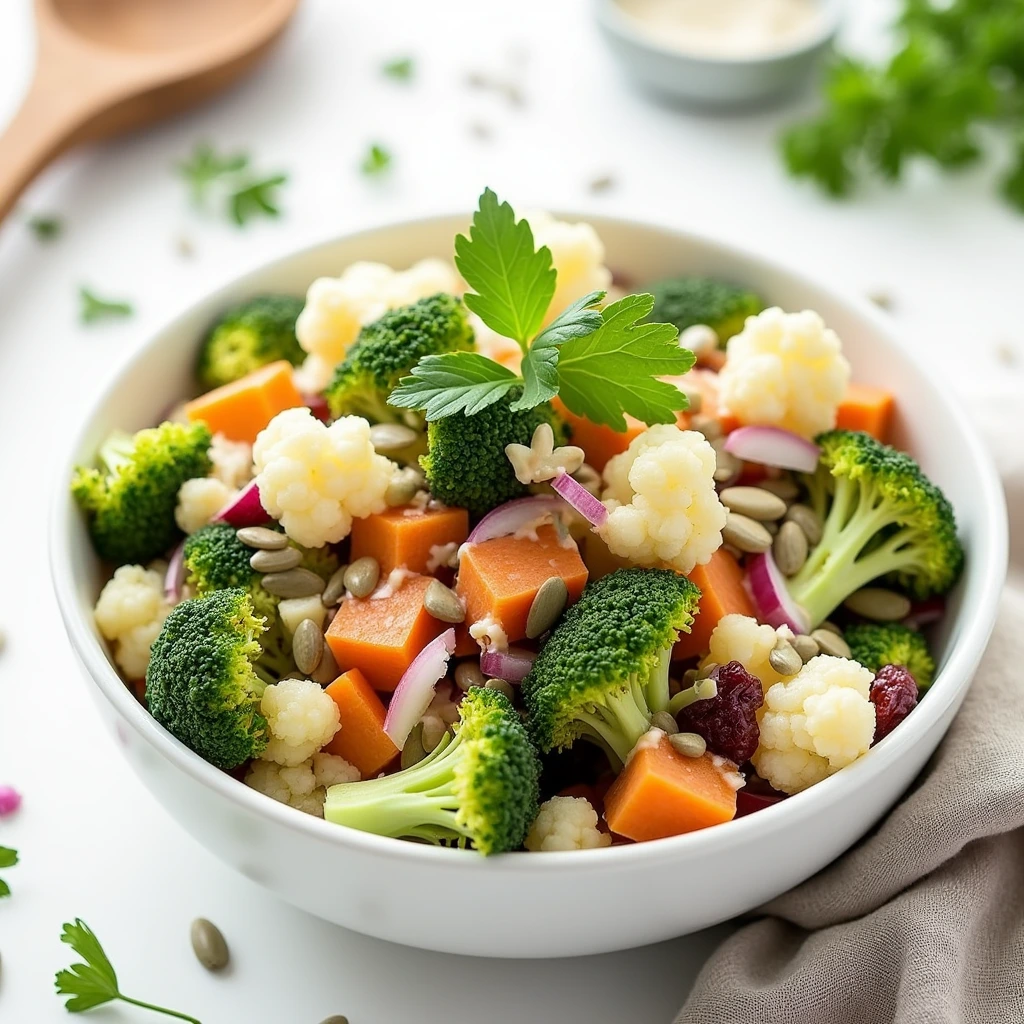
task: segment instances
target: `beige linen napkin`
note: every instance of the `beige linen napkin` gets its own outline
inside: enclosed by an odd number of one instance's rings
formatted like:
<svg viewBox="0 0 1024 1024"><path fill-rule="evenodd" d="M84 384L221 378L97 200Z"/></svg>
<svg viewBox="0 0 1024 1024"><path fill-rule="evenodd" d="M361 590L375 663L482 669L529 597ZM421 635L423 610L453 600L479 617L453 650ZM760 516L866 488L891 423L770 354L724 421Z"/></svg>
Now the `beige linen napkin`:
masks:
<svg viewBox="0 0 1024 1024"><path fill-rule="evenodd" d="M1012 387L977 404L1003 474L1011 520L1011 574L991 643L962 707L947 736L909 794L865 840L817 876L762 908L763 916L728 939L706 964L675 1024L1016 1024L1024 1021L1024 455L1023 382L1019 376Z"/></svg>

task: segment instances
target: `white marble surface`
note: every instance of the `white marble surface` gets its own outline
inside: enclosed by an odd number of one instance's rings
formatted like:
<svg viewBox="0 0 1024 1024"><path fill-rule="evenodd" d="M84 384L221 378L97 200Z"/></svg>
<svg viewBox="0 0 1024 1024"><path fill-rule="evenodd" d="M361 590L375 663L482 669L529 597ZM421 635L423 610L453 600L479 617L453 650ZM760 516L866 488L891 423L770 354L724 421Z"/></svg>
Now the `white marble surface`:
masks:
<svg viewBox="0 0 1024 1024"><path fill-rule="evenodd" d="M215 285L285 250L376 221L469 207L485 183L522 207L547 205L660 219L746 243L857 291L885 290L909 340L967 390L1020 388L1024 334L1017 314L1024 222L990 197L991 173L980 170L951 183L921 172L903 192L868 188L857 205L832 205L784 178L772 140L790 111L711 119L651 104L625 84L597 36L585 0L457 2L307 0L296 23L261 75L206 108L144 134L79 151L44 176L0 233L0 527L4 538L0 622L9 639L0 661L0 778L24 790L25 808L0 824L0 843L19 847L24 862L5 873L15 895L0 907L0 1021L41 1024L68 1019L50 984L71 953L58 942L61 922L80 915L95 928L114 959L127 993L166 1002L211 1023L312 1024L331 1013L347 1013L354 1024L424 1021L664 1022L669 1019L718 933L590 960L505 963L418 953L341 931L284 906L220 865L153 805L102 732L57 620L45 559L45 511L53 485L52 454L115 362L174 312ZM285 218L242 231L192 213L170 167L204 137L221 146L251 147L261 167L289 170ZM0 6L0 124L14 110L33 61L28 0L5 0ZM235 961L226 977L210 977L192 960L187 923L200 913L221 924ZM85 329L77 324L76 288L85 282L104 295L131 298L139 311L131 321ZM365 181L355 168L371 139L395 151L396 171L384 181ZM521 82L524 106L467 86L467 74L480 68ZM65 237L44 247L23 226L26 212L57 212L68 221ZM382 59L408 53L419 60L415 84L392 83L377 72ZM886 5L862 0L850 35L870 44ZM92 1019L113 1023L148 1019L128 1008L97 1010ZM587 182L607 173L615 187L593 196ZM190 260L176 250L182 236L195 248ZM490 129L487 142L473 136L473 123Z"/></svg>

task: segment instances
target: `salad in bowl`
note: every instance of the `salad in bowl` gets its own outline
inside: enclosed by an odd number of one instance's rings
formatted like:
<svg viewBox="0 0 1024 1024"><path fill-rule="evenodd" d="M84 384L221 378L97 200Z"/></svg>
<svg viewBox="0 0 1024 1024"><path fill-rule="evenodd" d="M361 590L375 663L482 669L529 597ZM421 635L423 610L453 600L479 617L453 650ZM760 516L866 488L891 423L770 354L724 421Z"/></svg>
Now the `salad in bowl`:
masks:
<svg viewBox="0 0 1024 1024"><path fill-rule="evenodd" d="M399 268L364 260L309 283L305 298L263 292L225 311L200 340L192 395L169 412L154 405L150 427L109 435L73 476L70 489L107 576L93 614L126 686L160 726L238 785L336 827L489 855L512 852L595 851L707 830L781 804L854 765L926 702L937 669L929 635L966 561L951 503L910 453L892 444L897 398L886 386L854 383L841 338L814 309L784 309L748 282L692 273L636 282L613 278L596 230L541 214L520 218L488 189L451 259L427 258Z"/></svg>

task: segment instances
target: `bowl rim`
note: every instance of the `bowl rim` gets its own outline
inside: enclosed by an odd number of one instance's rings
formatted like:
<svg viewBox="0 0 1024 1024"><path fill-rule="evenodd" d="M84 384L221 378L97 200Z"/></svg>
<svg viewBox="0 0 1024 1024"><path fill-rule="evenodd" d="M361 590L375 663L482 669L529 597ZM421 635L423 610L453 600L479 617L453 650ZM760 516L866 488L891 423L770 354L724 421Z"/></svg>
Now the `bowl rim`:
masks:
<svg viewBox="0 0 1024 1024"><path fill-rule="evenodd" d="M460 230L470 219L465 211L414 218L398 218L297 248L280 257L254 266L203 294L113 364L107 382L80 419L62 458L57 460L48 525L51 576L61 616L71 644L91 680L125 723L178 769L247 812L314 841L349 847L388 861L480 871L540 872L553 869L601 872L614 867L705 855L747 843L815 817L830 804L841 802L897 761L916 744L966 692L991 634L1008 565L1008 526L1004 493L993 460L961 404L952 397L943 379L901 342L891 321L867 300L835 288L773 256L697 232L630 217L554 210L558 217L590 222L600 234L602 225L657 233L679 245L709 251L731 260L753 264L822 293L868 322L877 338L904 353L946 406L945 413L965 439L983 491L979 496L981 519L974 530L971 557L983 565L980 603L959 612L965 619L957 642L915 714L853 764L817 784L766 809L711 828L662 839L595 850L564 851L554 858L511 853L482 858L477 852L408 842L336 825L273 800L207 763L158 724L136 699L111 665L91 624L81 609L70 554L69 516L78 514L66 485L87 429L121 386L121 380L203 306L238 290L251 278L266 275L342 242L356 243L390 231L419 228Z"/></svg>

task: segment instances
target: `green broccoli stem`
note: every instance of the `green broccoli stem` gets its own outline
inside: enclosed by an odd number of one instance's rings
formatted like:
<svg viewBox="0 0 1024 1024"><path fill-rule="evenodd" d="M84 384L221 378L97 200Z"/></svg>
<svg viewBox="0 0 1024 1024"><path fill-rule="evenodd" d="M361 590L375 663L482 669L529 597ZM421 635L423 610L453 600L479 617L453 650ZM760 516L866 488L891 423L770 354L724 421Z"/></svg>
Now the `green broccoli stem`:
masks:
<svg viewBox="0 0 1024 1024"><path fill-rule="evenodd" d="M646 696L643 685L634 677L625 688L579 714L577 718L583 729L583 734L599 742L618 762L617 767L622 765L638 741L650 728L650 713L647 709Z"/></svg>
<svg viewBox="0 0 1024 1024"><path fill-rule="evenodd" d="M714 698L718 691L716 682L713 678L708 677L696 680L692 686L677 693L669 702L666 710L673 715L684 709L697 701Z"/></svg>
<svg viewBox="0 0 1024 1024"><path fill-rule="evenodd" d="M123 467L131 462L134 452L134 436L124 432L115 432L106 439L100 448L98 454L98 459L109 474L114 475Z"/></svg>
<svg viewBox="0 0 1024 1024"><path fill-rule="evenodd" d="M646 688L646 703L651 713L666 710L669 704L670 694L670 688L669 673L671 660L672 648L668 647L660 652L656 663L651 672Z"/></svg>

